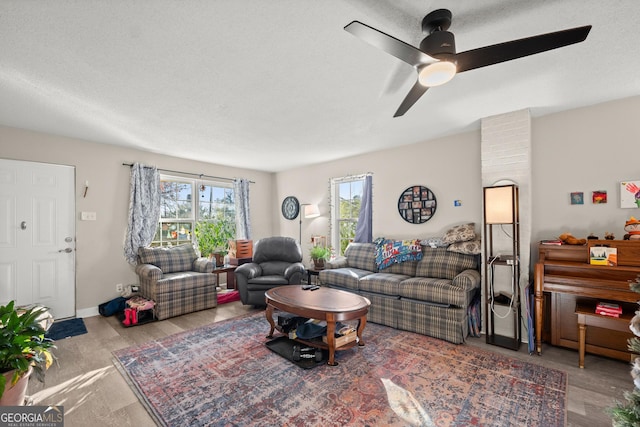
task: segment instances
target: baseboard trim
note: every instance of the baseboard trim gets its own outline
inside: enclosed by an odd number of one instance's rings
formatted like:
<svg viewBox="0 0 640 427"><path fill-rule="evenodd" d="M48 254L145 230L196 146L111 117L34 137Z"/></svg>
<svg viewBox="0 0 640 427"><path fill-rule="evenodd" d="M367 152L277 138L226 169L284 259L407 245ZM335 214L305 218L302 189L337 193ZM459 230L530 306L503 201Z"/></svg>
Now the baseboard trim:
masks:
<svg viewBox="0 0 640 427"><path fill-rule="evenodd" d="M80 309L76 310L76 317L78 318L82 318L91 317L99 315L99 311L97 306L93 307L83 309Z"/></svg>

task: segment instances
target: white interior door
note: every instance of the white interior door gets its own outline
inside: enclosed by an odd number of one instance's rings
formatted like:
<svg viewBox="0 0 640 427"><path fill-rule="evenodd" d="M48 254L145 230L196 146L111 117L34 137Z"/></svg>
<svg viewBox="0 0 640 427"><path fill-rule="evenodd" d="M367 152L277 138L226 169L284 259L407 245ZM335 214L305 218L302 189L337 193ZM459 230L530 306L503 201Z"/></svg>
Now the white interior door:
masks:
<svg viewBox="0 0 640 427"><path fill-rule="evenodd" d="M22 161L0 159L0 301L3 305L12 300L21 305L39 303L49 308L56 319L75 316L75 204L74 193L75 171L74 167Z"/></svg>

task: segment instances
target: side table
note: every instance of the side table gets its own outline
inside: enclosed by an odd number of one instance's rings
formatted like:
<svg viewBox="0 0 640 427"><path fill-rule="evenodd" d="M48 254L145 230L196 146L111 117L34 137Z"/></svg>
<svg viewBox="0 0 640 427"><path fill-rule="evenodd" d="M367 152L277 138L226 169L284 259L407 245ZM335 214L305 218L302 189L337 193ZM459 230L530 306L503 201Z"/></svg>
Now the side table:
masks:
<svg viewBox="0 0 640 427"><path fill-rule="evenodd" d="M236 289L235 276L234 271L239 266L235 265L223 265L215 268L211 273L216 274L216 283L218 287L220 283L219 276L221 273L225 273L227 281L226 280L227 285L227 289Z"/></svg>
<svg viewBox="0 0 640 427"><path fill-rule="evenodd" d="M307 271L307 283L310 284L311 284L311 276L314 276L318 277L321 270L313 268L305 270ZM318 284L318 279L316 279L316 284Z"/></svg>

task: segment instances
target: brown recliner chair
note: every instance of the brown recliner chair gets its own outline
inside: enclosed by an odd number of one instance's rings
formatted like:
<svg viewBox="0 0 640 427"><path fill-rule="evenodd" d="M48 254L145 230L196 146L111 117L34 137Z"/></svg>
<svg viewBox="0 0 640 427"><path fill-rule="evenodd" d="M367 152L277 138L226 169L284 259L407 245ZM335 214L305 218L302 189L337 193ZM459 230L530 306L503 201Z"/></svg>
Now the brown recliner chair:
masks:
<svg viewBox="0 0 640 427"><path fill-rule="evenodd" d="M248 305L265 306L265 292L274 287L286 285L300 285L303 276L306 271L302 263L302 251L299 243L295 239L288 237L277 236L260 239L254 245L252 262L240 265L235 271L236 284L243 304Z"/></svg>

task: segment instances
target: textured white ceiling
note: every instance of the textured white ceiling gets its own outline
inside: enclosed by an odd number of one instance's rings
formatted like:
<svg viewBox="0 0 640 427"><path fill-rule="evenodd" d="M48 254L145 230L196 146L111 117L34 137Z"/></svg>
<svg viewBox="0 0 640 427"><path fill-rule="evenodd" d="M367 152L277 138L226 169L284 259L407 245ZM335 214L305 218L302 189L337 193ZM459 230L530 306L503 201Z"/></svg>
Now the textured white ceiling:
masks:
<svg viewBox="0 0 640 427"><path fill-rule="evenodd" d="M463 0L420 1L400 0L182 0L50 0L44 1L0 0L0 124L215 163L267 171L276 171L416 142L478 128L480 118L529 107L533 116L640 94L640 63L639 42L640 2L633 0L606 2L599 0ZM459 52L495 43L588 24L594 27L585 42L557 50L460 74L445 86L431 89L402 118L391 117L416 79L411 67L342 30L351 20L358 20L416 46L423 37L419 23L427 12L444 7L453 11L452 30Z"/></svg>

